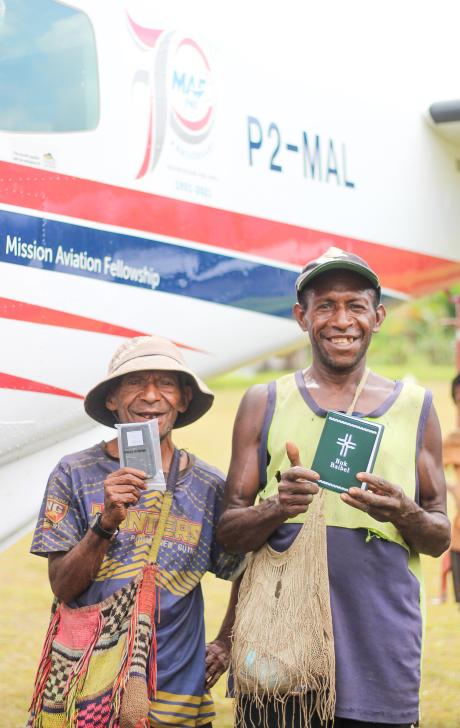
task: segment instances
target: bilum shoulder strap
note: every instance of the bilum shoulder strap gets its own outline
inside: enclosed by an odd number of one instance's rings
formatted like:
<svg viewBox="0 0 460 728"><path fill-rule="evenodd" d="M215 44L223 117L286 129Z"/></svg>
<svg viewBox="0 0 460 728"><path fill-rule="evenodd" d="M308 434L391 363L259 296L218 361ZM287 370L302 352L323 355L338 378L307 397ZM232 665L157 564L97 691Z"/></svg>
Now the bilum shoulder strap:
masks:
<svg viewBox="0 0 460 728"><path fill-rule="evenodd" d="M157 560L159 551L172 504L174 490L176 485L179 471L180 457L180 451L175 447L166 485L166 489L163 495L163 500L157 525L150 552L149 562L155 564Z"/></svg>

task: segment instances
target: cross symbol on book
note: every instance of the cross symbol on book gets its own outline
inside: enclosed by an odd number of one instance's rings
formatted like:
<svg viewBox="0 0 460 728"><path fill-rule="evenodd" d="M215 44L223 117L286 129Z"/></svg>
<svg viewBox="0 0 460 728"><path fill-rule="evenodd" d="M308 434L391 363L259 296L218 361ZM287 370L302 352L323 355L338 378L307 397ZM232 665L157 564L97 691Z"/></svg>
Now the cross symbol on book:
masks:
<svg viewBox="0 0 460 728"><path fill-rule="evenodd" d="M349 449L354 450L356 447L356 443L353 442L351 434L347 433L343 438L338 438L337 443L339 445L341 445L340 456L346 457Z"/></svg>

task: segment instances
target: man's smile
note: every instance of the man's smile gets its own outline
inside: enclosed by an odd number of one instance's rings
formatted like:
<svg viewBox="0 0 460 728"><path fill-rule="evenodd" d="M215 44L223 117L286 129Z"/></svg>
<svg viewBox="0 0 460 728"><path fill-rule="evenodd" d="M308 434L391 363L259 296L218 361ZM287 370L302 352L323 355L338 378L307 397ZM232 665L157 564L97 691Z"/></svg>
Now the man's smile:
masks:
<svg viewBox="0 0 460 728"><path fill-rule="evenodd" d="M160 417L166 413L160 412L153 412L143 411L141 412L133 412L134 417L147 420L156 419Z"/></svg>
<svg viewBox="0 0 460 728"><path fill-rule="evenodd" d="M327 341L335 346L341 347L346 347L351 345L359 338L355 336L345 335L338 335L336 336L326 336L320 337Z"/></svg>

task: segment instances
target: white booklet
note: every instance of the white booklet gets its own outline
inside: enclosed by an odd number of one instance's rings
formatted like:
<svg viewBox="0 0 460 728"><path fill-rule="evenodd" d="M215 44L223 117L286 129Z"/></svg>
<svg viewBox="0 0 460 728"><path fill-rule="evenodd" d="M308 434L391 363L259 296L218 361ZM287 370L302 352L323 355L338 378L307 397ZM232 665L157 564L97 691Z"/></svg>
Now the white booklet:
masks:
<svg viewBox="0 0 460 728"><path fill-rule="evenodd" d="M145 472L148 476L145 482L150 489L154 490L165 491L166 485L162 464L159 431L157 419L153 419L145 422L116 424L121 467L131 467Z"/></svg>

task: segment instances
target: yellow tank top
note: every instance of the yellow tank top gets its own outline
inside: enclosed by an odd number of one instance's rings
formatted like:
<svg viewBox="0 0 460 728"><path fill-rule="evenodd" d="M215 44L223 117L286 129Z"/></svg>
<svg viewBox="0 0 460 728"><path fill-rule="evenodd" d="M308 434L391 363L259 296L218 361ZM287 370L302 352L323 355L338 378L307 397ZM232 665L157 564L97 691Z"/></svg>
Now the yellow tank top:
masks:
<svg viewBox="0 0 460 728"><path fill-rule="evenodd" d="M410 383L397 383L393 392L386 401L365 419L383 424L385 428L373 472L393 484L400 486L410 498L417 500L417 474L416 455L421 433L422 411L431 401L426 391L420 386ZM258 494L261 501L277 493L276 472L287 470L290 466L285 447L286 441L292 441L299 447L301 463L307 467L311 466L324 422L325 412L318 407L306 389L301 371L279 378L274 385L276 398L266 443L269 462L266 471L266 487ZM374 535L399 544L411 552L398 530L391 524L377 521L367 514L345 504L336 493L326 490L326 525L352 529L361 528L367 529L370 537ZM409 569L420 579L419 554L410 553ZM302 523L307 514L302 514L285 522L289 523Z"/></svg>

